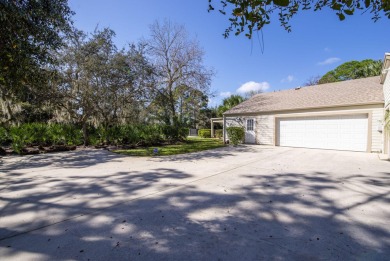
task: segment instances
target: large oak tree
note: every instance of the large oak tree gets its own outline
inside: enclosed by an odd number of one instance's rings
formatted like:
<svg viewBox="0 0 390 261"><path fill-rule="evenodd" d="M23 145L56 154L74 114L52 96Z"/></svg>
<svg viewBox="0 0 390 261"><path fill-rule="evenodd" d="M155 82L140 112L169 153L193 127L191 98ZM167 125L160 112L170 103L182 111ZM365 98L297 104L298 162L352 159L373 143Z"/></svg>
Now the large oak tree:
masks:
<svg viewBox="0 0 390 261"><path fill-rule="evenodd" d="M309 10L320 11L324 9L329 9L335 12L335 13L342 22L346 17L357 13L369 12L373 20L377 21L382 15L390 19L390 1L386 0L223 0L219 1L209 0L209 11L214 10L216 6L220 13L224 15L228 15L230 24L223 35L227 38L232 32L236 35L243 33L250 39L254 31L260 30L266 25L271 23L272 14L277 13L280 24L288 31L291 31L290 21L298 12Z"/></svg>
<svg viewBox="0 0 390 261"><path fill-rule="evenodd" d="M68 38L66 47L62 49L58 56L61 63L58 68L61 77L57 87L60 98L57 104L57 120L81 125L83 130L85 144L88 140L88 125L102 126L106 130L112 125L120 123L132 123L137 122L139 109L143 110L144 91L148 78L151 74L151 68L147 63L142 51L143 47L132 45L127 49L118 50L113 41L115 34L112 30L107 28L96 31L89 36L81 31L75 30L72 36Z"/></svg>
<svg viewBox="0 0 390 261"><path fill-rule="evenodd" d="M55 73L51 67L55 62L53 58L52 52L59 49L62 46L63 40L62 36L69 31L71 24L71 17L73 13L68 6L67 0L0 0L0 7L0 100L2 107L2 121L9 121L13 120L14 113L17 106L20 102L36 102L47 97L47 87L52 77Z"/></svg>

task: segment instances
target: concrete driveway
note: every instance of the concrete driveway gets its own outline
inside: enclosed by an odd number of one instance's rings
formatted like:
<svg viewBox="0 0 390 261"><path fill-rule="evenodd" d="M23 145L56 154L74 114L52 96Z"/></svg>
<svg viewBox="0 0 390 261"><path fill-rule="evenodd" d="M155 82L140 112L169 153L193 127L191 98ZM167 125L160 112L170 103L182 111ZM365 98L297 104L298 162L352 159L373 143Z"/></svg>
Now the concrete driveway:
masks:
<svg viewBox="0 0 390 261"><path fill-rule="evenodd" d="M142 158L121 156L102 150L88 150L54 154L8 158L3 158L0 167L0 259L7 260L260 260L388 260L390 253L390 162L379 161L376 154L289 148L254 146L242 146L238 148L223 148L205 152L168 157Z"/></svg>

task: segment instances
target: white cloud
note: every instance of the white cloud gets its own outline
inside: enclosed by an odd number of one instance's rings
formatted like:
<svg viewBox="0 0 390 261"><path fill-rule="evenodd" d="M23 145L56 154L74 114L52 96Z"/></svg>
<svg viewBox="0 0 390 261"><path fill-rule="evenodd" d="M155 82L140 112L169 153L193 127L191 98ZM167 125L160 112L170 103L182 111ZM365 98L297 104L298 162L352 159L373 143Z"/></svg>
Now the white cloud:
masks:
<svg viewBox="0 0 390 261"><path fill-rule="evenodd" d="M326 52L331 52L331 49L327 47L325 47L324 50Z"/></svg>
<svg viewBox="0 0 390 261"><path fill-rule="evenodd" d="M217 100L214 99L210 97L208 99L208 105L211 106L216 106L217 104Z"/></svg>
<svg viewBox="0 0 390 261"><path fill-rule="evenodd" d="M258 82L250 81L241 85L236 91L238 93L247 93L252 91L256 92L261 91L265 91L270 88L270 84L267 82Z"/></svg>
<svg viewBox="0 0 390 261"><path fill-rule="evenodd" d="M335 63L341 60L340 58L336 57L333 57L329 58L323 61L318 63L318 65L327 65Z"/></svg>
<svg viewBox="0 0 390 261"><path fill-rule="evenodd" d="M288 75L287 77L281 80L281 83L289 83L293 81L295 79L293 75Z"/></svg>
<svg viewBox="0 0 390 261"><path fill-rule="evenodd" d="M228 97L232 95L232 93L228 91L226 92L220 92L219 96L220 95L222 97Z"/></svg>

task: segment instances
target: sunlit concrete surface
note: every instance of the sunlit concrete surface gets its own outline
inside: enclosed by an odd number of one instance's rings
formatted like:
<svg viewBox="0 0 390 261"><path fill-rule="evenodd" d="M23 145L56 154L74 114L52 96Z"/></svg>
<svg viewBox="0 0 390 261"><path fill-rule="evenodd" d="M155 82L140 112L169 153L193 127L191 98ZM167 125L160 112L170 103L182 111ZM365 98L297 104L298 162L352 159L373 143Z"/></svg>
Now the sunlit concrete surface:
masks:
<svg viewBox="0 0 390 261"><path fill-rule="evenodd" d="M166 157L141 158L137 157L126 157L103 150L86 150L54 154L1 158L0 169L0 259L7 260L286 260L388 260L390 253L390 162L379 160L376 154L323 150L271 147L253 145L218 149L204 152Z"/></svg>

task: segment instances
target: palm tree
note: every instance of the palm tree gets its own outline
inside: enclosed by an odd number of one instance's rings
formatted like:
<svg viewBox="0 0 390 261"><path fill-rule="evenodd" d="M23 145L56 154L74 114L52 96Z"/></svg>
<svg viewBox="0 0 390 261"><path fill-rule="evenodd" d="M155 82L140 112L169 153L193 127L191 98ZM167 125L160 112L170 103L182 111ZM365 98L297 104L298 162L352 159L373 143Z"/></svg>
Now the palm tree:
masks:
<svg viewBox="0 0 390 261"><path fill-rule="evenodd" d="M231 96L224 99L223 98L222 104L217 109L218 116L221 117L223 113L236 106L245 100L245 98L239 95L231 95Z"/></svg>
<svg viewBox="0 0 390 261"><path fill-rule="evenodd" d="M383 62L380 60L375 60L377 61L371 60L365 60L361 62L361 67L356 69L356 71L354 71L354 74L353 78L357 79L358 78L363 78L380 75L382 68Z"/></svg>

